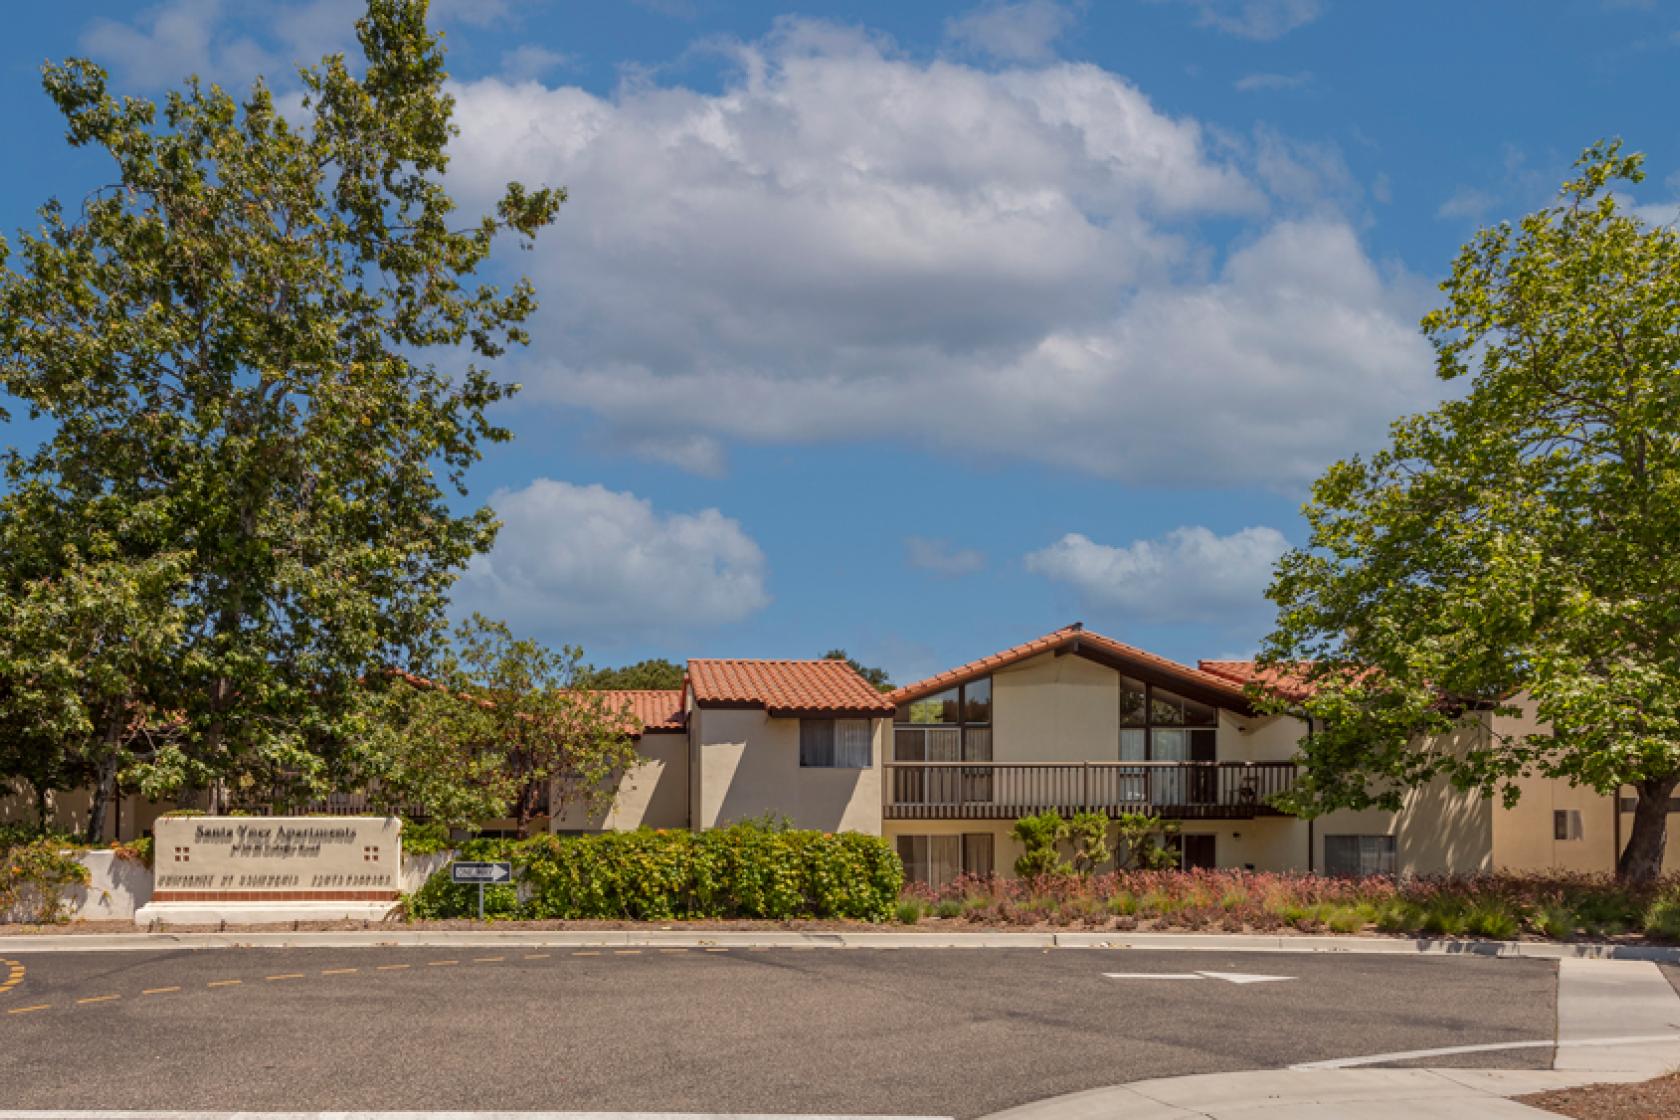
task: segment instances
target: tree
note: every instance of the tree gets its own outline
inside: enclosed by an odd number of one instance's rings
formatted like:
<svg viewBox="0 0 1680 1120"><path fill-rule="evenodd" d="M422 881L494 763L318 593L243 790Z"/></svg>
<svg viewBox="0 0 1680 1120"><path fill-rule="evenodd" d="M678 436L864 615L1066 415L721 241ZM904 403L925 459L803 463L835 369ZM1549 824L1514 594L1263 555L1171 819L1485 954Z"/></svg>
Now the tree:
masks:
<svg viewBox="0 0 1680 1120"><path fill-rule="evenodd" d="M594 692L574 687L582 651L573 646L552 650L532 640L515 638L507 626L475 614L455 628L453 646L441 659L441 671L431 682L408 678L388 692L370 722L364 743L368 763L357 777L390 810L418 802L432 818L464 826L490 817L512 816L522 838L545 805L549 816L561 817L569 803L581 803L592 813L608 808L616 793L616 778L639 760L629 731L633 716Z"/></svg>
<svg viewBox="0 0 1680 1120"><path fill-rule="evenodd" d="M620 668L598 668L588 665L581 666L577 672L576 688L602 690L676 690L683 687L686 668L666 659L654 657Z"/></svg>
<svg viewBox="0 0 1680 1120"><path fill-rule="evenodd" d="M1514 803L1522 775L1560 777L1610 795L1633 786L1638 808L1617 872L1640 881L1661 873L1669 798L1680 781L1680 344L1680 239L1672 228L1650 228L1622 208L1611 186L1642 179L1641 159L1608 142L1588 149L1552 207L1475 235L1444 282L1445 304L1422 321L1444 381L1470 383L1463 396L1394 425L1391 445L1374 456L1337 463L1315 486L1307 508L1310 545L1283 558L1270 592L1280 616L1262 659L1311 693L1304 699L1267 698L1273 709L1297 705L1315 720L1293 804L1310 811L1342 806L1398 808L1404 790L1439 777ZM1448 734L1492 713L1513 713L1524 696L1533 702L1544 731L1500 736L1461 750L1422 749L1418 737Z"/></svg>
<svg viewBox="0 0 1680 1120"><path fill-rule="evenodd" d="M883 693L894 690L888 674L884 669L866 666L850 656L842 649L832 649L823 655L822 659L844 661L870 684Z"/></svg>
<svg viewBox="0 0 1680 1120"><path fill-rule="evenodd" d="M67 119L69 143L108 154L114 177L70 212L54 200L42 207L40 230L21 236L21 265L0 271L0 386L50 423L50 434L33 453L9 453L0 520L31 544L8 551L0 580L14 594L66 569L79 542L95 531L126 565L179 557L181 625L174 641L154 647L156 679L176 678L168 703L183 725L179 742L134 762L132 776L149 795L208 787L213 811L227 806L230 784L301 800L320 793L355 724L361 680L389 665L421 667L435 647L449 586L470 556L490 546L496 524L488 510L452 511L443 485L460 492L483 443L507 439L486 411L516 390L480 366L522 342L535 299L525 280L503 290L474 278L502 232L527 242L554 219L564 193L510 185L492 215L458 228L442 181L453 126L440 42L426 27L426 0L371 0L356 27L366 67L359 80L340 55L302 72L302 109L282 115L261 79L242 102L193 78L162 104L110 95L104 71L82 59L45 67L44 87ZM427 355L442 351L454 367L440 370Z"/></svg>

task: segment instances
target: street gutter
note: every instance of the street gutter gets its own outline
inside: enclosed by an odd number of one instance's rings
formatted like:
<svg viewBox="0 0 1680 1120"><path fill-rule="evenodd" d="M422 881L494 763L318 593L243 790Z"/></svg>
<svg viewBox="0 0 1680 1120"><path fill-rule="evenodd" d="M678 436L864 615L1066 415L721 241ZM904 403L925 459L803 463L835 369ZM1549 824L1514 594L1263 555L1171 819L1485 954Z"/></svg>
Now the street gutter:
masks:
<svg viewBox="0 0 1680 1120"><path fill-rule="evenodd" d="M1579 943L1242 934L1083 932L961 932L898 930L820 931L702 930L434 930L401 928L333 931L229 931L217 933L24 934L0 936L0 951L14 953L157 951L161 949L430 947L458 946L833 949L1031 949L1080 948L1268 953L1333 953L1359 955L1467 956L1555 960L1572 959L1608 959L1680 964L1680 947Z"/></svg>

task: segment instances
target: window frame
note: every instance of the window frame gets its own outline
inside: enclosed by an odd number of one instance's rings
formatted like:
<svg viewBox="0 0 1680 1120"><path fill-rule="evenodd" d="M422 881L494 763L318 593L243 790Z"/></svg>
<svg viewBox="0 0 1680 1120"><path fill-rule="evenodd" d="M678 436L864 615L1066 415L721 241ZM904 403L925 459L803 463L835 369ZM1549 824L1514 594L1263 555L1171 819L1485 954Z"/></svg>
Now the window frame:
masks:
<svg viewBox="0 0 1680 1120"><path fill-rule="evenodd" d="M989 877L996 874L996 839L993 833L964 832L960 833L906 833L895 835L893 847L904 864L906 883L919 882L938 890L947 884L933 885L931 878L933 859L933 841L938 840L955 840L957 844L955 861L956 877L967 875L978 877ZM920 862L924 871L930 873L919 879L914 876L915 860L905 858L903 847L908 841L913 851L916 841L924 842L925 856ZM985 852L988 869L983 875L969 870L971 864L978 864L979 846L976 841L985 840Z"/></svg>
<svg viewBox="0 0 1680 1120"><path fill-rule="evenodd" d="M1328 833L1323 836L1324 862L1323 874L1327 876L1364 878L1374 876L1396 877L1398 869L1397 848L1397 837L1393 834L1347 833ZM1331 841L1353 841L1355 846L1354 857L1354 868L1351 872L1331 869ZM1378 864L1387 863L1386 869L1380 866L1367 870L1365 856L1366 841L1381 841L1383 850L1378 856Z"/></svg>
<svg viewBox="0 0 1680 1120"><path fill-rule="evenodd" d="M875 761L873 720L866 718L836 717L800 717L799 769L860 771L874 769ZM841 751L841 723L863 724L864 762L842 762ZM823 725L827 726L827 762L811 761L807 748L807 731Z"/></svg>

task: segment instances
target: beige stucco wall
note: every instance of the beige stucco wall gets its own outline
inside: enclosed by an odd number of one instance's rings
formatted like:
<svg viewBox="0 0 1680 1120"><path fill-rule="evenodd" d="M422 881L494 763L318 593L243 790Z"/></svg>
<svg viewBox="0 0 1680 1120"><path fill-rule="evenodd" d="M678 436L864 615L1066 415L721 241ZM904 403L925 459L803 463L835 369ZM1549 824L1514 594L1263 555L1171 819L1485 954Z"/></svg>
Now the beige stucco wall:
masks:
<svg viewBox="0 0 1680 1120"><path fill-rule="evenodd" d="M605 812L590 813L584 804L568 804L562 815L549 822L552 831L607 831L632 830L640 827L677 828L687 827L689 800L688 765L688 740L684 732L645 733L635 744L640 762L620 777L612 806Z"/></svg>
<svg viewBox="0 0 1680 1120"><path fill-rule="evenodd" d="M1119 675L1113 670L1077 655L1056 656L1047 653L993 673L993 757L995 761L1113 761L1119 758L1118 716L1120 697Z"/></svg>
<svg viewBox="0 0 1680 1120"><path fill-rule="evenodd" d="M710 828L766 815L785 816L797 827L832 831L847 830L881 834L881 762L890 745L891 718L872 719L872 765L867 769L804 768L799 765L799 719L773 718L761 709L701 708L691 717L696 753L694 828Z"/></svg>

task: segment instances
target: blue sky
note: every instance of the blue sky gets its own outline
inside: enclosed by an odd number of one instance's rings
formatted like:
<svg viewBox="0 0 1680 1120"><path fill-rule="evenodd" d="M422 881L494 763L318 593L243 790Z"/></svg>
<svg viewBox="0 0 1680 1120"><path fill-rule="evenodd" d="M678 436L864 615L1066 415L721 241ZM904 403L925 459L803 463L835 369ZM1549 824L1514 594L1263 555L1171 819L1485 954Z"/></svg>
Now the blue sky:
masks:
<svg viewBox="0 0 1680 1120"><path fill-rule="evenodd" d="M1301 539L1300 499L1323 465L1377 444L1389 419L1440 399L1417 325L1456 249L1475 227L1543 205L1584 145L1611 134L1648 153L1650 178L1632 200L1663 221L1680 201L1680 10L1662 0L1371 4L1337 0L1134 0L953 4L436 0L463 128L451 181L466 207L482 207L509 178L567 186L572 198L534 252L499 259L534 276L544 303L532 346L502 370L527 388L505 417L518 435L475 471L473 499L493 503L506 524L496 551L465 576L457 599L608 664L649 656L812 656L838 644L906 681L1079 620L1179 660L1247 654L1268 626L1264 582L1280 549ZM357 0L168 0L17 7L0 58L0 139L15 156L0 185L0 227L26 225L45 196L75 197L103 180L97 160L68 150L37 80L41 60L85 53L109 68L119 89L154 95L189 70L240 87L259 71L286 90L293 62L346 46Z"/></svg>

